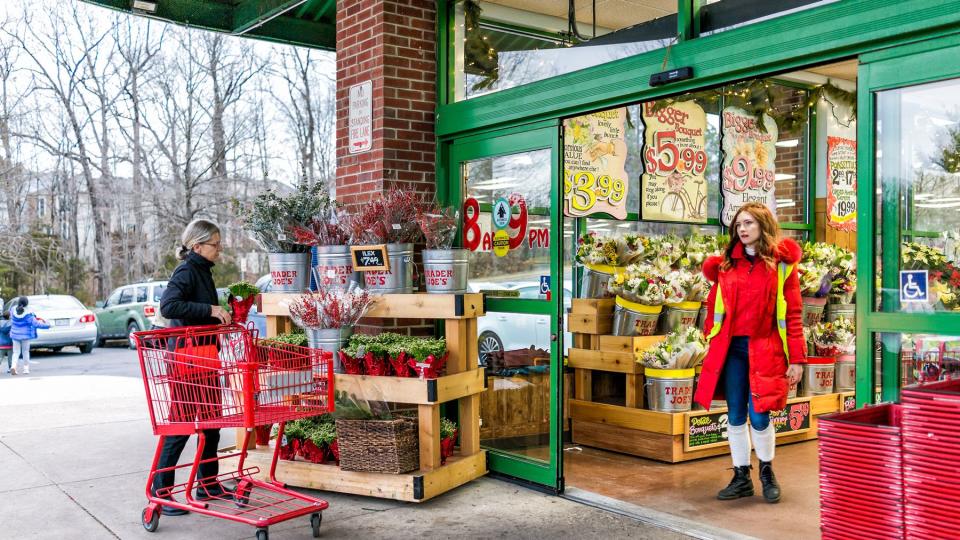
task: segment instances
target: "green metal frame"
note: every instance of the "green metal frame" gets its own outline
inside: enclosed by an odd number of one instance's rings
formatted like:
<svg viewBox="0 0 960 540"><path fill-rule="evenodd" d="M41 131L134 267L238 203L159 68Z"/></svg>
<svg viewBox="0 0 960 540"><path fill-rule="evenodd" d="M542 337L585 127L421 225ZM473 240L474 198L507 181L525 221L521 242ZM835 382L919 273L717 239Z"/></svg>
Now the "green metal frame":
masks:
<svg viewBox="0 0 960 540"><path fill-rule="evenodd" d="M333 51L336 47L336 0L308 0L298 5L298 0L156 0L157 8L153 14L148 15L131 9L132 0L81 0L87 3L131 14L142 15L185 26L233 34L241 33L245 37L280 43L316 48Z"/></svg>
<svg viewBox="0 0 960 540"><path fill-rule="evenodd" d="M858 406L873 402L876 382L874 378L874 352L875 334L888 333L960 333L960 314L942 312L936 313L900 313L897 295L900 261L900 244L902 235L920 236L930 234L905 229L901 220L901 180L895 175L887 175L879 179L875 177L877 103L876 94L882 91L960 77L960 65L955 61L960 55L960 33L862 55L858 82L858 229L862 231L877 231L877 187L881 189L880 213L881 225L881 285L886 295L883 299L881 311L875 309L876 287L873 276L877 275L875 237L871 234L858 235L858 274L865 278L858 280L857 302L857 379L856 398ZM896 351L884 348L881 357L880 399L884 401L899 401L901 378L901 365ZM885 128L896 131L896 114L885 120Z"/></svg>
<svg viewBox="0 0 960 540"><path fill-rule="evenodd" d="M550 362L550 408L549 461L545 462L494 448L487 448L490 469L503 474L546 486L557 491L562 491L562 408L560 398L563 394L562 329L562 316L561 312L563 288L562 265L563 234L560 210L562 195L559 181L561 153L558 122L546 122L519 128L515 128L479 137L468 137L445 146L441 151L448 159L449 166L443 201L447 204L460 204L463 197L460 171L463 163L474 160L543 149L551 150L551 179L552 185L550 218L551 248L550 272L552 278L550 300L503 298L486 298L484 307L487 312L507 312L551 316L550 333L558 338L551 343Z"/></svg>

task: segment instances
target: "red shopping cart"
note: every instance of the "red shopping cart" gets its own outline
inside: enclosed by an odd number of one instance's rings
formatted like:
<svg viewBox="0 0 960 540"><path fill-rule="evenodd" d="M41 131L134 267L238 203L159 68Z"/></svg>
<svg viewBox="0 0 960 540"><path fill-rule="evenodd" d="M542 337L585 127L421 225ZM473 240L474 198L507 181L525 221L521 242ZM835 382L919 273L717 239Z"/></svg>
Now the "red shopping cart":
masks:
<svg viewBox="0 0 960 540"><path fill-rule="evenodd" d="M294 518L309 515L314 538L318 537L322 513L329 503L288 489L275 476L280 444L274 448L268 481L255 479L260 467L245 467L246 450L254 427L278 423L281 438L286 421L332 412L334 405L332 355L323 351L257 339L256 330L237 325L185 327L134 333L154 433L159 439L147 483L148 504L142 513L142 524L149 533L157 530L162 505L255 526L257 540L268 540L268 526ZM197 450L192 463L157 469L165 436L197 434ZM201 459L205 442L203 430L216 428L246 428L238 451L206 460ZM231 481L236 482L235 492L202 500L193 499L194 489ZM237 458L237 468L211 477L196 478L201 464ZM153 491L154 478L159 474L187 468L189 473L186 481Z"/></svg>

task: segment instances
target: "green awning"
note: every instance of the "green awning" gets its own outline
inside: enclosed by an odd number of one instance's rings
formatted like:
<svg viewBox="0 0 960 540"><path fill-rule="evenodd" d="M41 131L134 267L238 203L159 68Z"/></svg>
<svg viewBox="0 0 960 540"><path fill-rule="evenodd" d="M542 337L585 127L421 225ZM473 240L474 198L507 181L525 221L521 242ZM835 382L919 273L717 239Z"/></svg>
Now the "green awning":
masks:
<svg viewBox="0 0 960 540"><path fill-rule="evenodd" d="M336 45L336 0L82 0L88 3L181 25L287 44L334 50Z"/></svg>

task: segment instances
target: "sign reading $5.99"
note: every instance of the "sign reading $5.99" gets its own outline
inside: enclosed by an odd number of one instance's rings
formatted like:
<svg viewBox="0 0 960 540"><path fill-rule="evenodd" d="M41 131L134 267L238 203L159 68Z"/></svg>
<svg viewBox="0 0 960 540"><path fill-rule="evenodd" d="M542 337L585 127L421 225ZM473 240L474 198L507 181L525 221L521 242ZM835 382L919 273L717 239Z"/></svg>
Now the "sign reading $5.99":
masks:
<svg viewBox="0 0 960 540"><path fill-rule="evenodd" d="M626 204L627 188L625 165L626 159L625 126L626 108L618 108L565 120L564 159L564 215L571 217L581 217L599 213L606 213L618 219L625 219L627 214Z"/></svg>

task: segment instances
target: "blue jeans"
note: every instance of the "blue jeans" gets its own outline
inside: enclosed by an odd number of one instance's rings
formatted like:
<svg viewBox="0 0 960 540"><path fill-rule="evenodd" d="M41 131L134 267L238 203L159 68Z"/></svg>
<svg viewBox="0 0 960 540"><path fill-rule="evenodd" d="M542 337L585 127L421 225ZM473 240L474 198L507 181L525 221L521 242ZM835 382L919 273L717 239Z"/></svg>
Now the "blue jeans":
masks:
<svg viewBox="0 0 960 540"><path fill-rule="evenodd" d="M725 395L728 407L728 421L730 425L738 426L746 424L748 409L752 428L758 431L764 431L769 426L769 412L757 413L754 409L750 390L749 375L749 345L748 338L744 336L734 336L731 341L721 377L725 386Z"/></svg>

